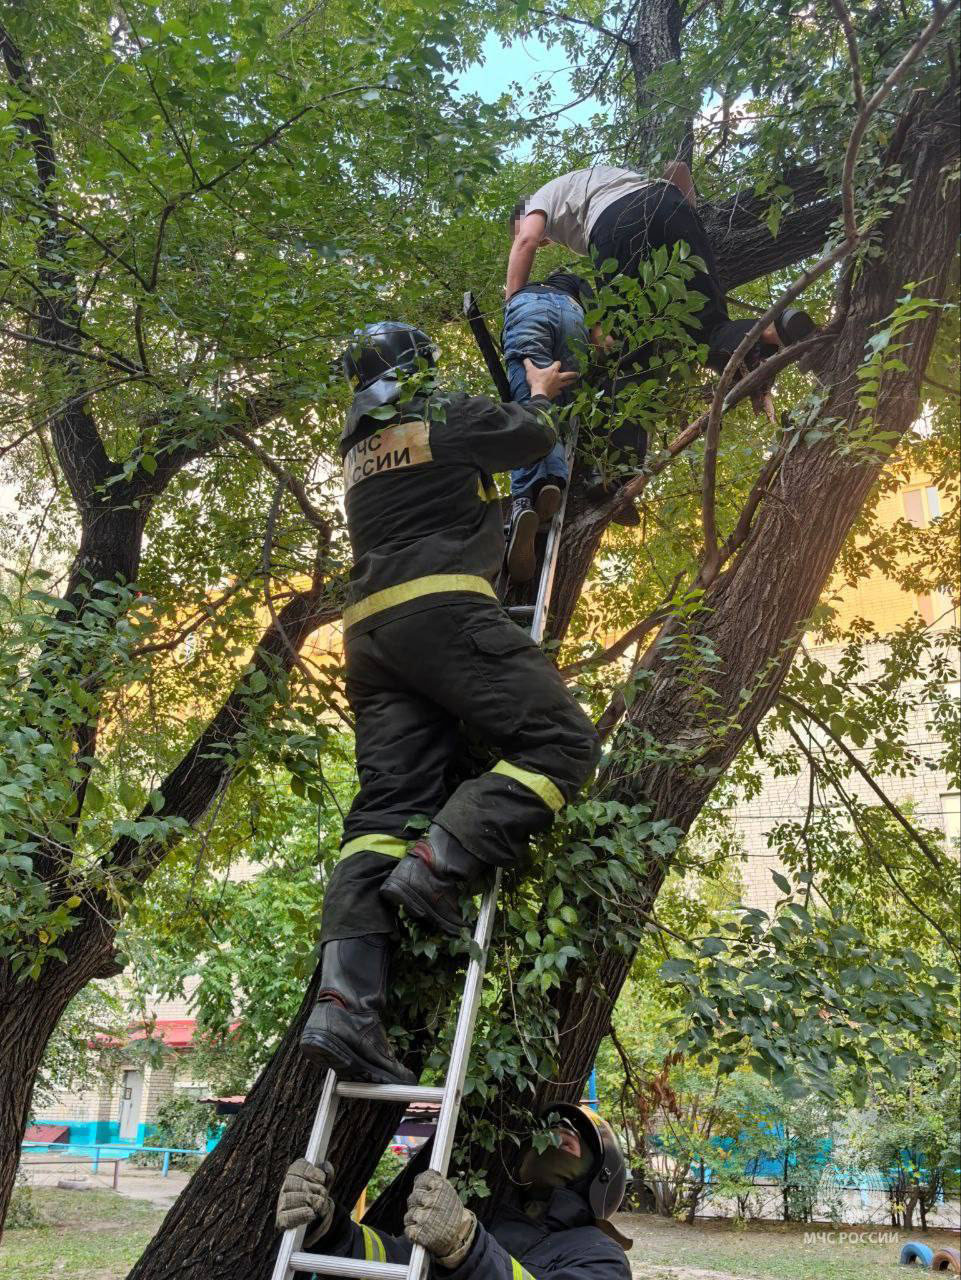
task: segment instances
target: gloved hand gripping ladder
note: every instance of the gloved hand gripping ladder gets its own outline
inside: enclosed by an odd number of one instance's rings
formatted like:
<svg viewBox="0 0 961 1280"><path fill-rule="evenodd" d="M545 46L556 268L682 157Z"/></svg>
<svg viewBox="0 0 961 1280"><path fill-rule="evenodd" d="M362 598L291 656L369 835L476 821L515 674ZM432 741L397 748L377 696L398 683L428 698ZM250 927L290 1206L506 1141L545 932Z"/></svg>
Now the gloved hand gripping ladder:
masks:
<svg viewBox="0 0 961 1280"><path fill-rule="evenodd" d="M310 1163L319 1164L326 1158L341 1099L350 1098L389 1103L412 1102L440 1103L440 1112L428 1168L447 1175L461 1104L494 923L501 876L499 869L491 887L484 895L473 936L473 942L444 1087L376 1085L338 1081L333 1071L328 1071L305 1154ZM306 1226L283 1234L271 1280L290 1280L296 1272L313 1273L318 1277L353 1277L359 1280L426 1280L430 1259L422 1246L415 1246L408 1264L384 1263L341 1258L303 1251ZM544 638L567 498L567 491L550 526L534 605L509 610L512 616L531 617L531 637L538 643Z"/></svg>

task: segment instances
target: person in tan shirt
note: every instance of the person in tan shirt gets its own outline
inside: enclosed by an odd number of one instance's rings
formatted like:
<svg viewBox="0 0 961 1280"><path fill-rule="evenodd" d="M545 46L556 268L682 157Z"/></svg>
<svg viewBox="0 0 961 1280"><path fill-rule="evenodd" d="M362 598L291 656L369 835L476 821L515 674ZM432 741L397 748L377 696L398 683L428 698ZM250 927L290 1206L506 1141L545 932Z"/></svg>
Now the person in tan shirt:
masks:
<svg viewBox="0 0 961 1280"><path fill-rule="evenodd" d="M617 263L617 273L636 276L639 266L658 246L670 248L683 241L707 268L695 271L688 287L704 295L705 301L692 336L708 346L707 365L720 372L754 322L730 319L711 243L696 209L696 194L688 166L674 161L656 180L641 172L603 164L567 173L548 182L518 205L505 291L507 300L527 284L538 247L559 242L574 252L592 258L599 265L611 259ZM813 322L803 311L789 310L766 329L744 362L751 369L783 345L798 341L814 330Z"/></svg>

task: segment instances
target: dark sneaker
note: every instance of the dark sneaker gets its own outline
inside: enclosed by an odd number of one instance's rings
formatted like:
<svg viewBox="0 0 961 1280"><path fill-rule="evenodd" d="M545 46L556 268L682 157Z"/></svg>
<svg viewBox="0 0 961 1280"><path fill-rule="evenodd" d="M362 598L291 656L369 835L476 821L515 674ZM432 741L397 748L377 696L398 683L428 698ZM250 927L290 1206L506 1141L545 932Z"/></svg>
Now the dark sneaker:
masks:
<svg viewBox="0 0 961 1280"><path fill-rule="evenodd" d="M509 577L516 583L527 583L534 575L536 564L535 538L539 527L539 518L529 498L516 499L512 508L506 563Z"/></svg>
<svg viewBox="0 0 961 1280"><path fill-rule="evenodd" d="M326 999L316 1004L305 1027L300 1044L301 1051L308 1060L320 1067L334 1070L339 1078L348 1081L409 1086L417 1083L418 1077L402 1065L394 1055L379 1016L375 1012L350 1010L336 1000Z"/></svg>
<svg viewBox="0 0 961 1280"><path fill-rule="evenodd" d="M562 491L559 485L549 482L541 485L534 502L534 508L541 525L549 523L560 509L562 498Z"/></svg>
<svg viewBox="0 0 961 1280"><path fill-rule="evenodd" d="M796 308L786 308L775 321L775 327L779 337L785 346L793 345L812 335L818 327L811 316L804 311Z"/></svg>

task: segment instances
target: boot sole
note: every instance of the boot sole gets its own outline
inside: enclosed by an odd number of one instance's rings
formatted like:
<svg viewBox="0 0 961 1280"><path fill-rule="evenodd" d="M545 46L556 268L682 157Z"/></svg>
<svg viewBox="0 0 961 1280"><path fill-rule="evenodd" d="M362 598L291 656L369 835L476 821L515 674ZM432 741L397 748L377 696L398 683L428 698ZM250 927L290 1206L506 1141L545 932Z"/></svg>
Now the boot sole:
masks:
<svg viewBox="0 0 961 1280"><path fill-rule="evenodd" d="M521 584L527 582L533 577L536 567L535 540L540 521L537 512L531 509L521 513L513 524L507 556L507 568L510 579Z"/></svg>
<svg viewBox="0 0 961 1280"><path fill-rule="evenodd" d="M334 1070L338 1078L345 1081L376 1084L408 1086L417 1084L418 1077L411 1072L402 1075L390 1073L350 1052L338 1038L323 1032L305 1033L300 1043L300 1051L305 1058L316 1065Z"/></svg>
<svg viewBox="0 0 961 1280"><path fill-rule="evenodd" d="M554 484L545 484L539 492L534 504L534 509L539 519L542 524L550 522L560 509L562 498L562 493L560 487Z"/></svg>
<svg viewBox="0 0 961 1280"><path fill-rule="evenodd" d="M779 336L786 346L793 345L805 339L816 331L817 326L809 314L802 310L794 308L788 308L774 323Z"/></svg>
<svg viewBox="0 0 961 1280"><path fill-rule="evenodd" d="M450 937L459 937L468 926L465 920L456 926L435 914L425 899L408 885L401 886L393 885L389 881L381 888L381 896L394 906L402 906L408 915L420 922L429 924Z"/></svg>

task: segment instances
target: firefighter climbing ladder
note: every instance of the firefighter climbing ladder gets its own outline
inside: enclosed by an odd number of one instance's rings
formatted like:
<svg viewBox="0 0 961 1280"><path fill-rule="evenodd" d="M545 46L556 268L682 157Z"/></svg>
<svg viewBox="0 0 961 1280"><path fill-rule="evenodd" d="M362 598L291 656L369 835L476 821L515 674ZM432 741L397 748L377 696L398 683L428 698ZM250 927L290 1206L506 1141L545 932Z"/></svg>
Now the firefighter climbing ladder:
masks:
<svg viewBox="0 0 961 1280"><path fill-rule="evenodd" d="M305 1154L307 1159L317 1165L326 1158L341 1099L361 1099L381 1103L415 1102L441 1104L428 1168L447 1176L461 1104L495 916L501 877L499 869L491 888L485 893L476 924L446 1079L442 1087L376 1085L339 1081L331 1069L327 1074ZM363 1280L425 1280L430 1260L422 1246L415 1246L408 1264L349 1259L303 1251L306 1227L284 1232L271 1280L291 1280L296 1272L312 1273L320 1280L329 1277L350 1277ZM566 493L548 531L534 606L520 606L509 611L518 621L530 619L532 639L539 643L545 632L566 504ZM471 314L472 294L465 295L465 310L489 366L499 359L481 316ZM482 326L490 346L488 350L478 334L477 323ZM501 378L493 377L499 391L507 381L501 366Z"/></svg>

